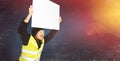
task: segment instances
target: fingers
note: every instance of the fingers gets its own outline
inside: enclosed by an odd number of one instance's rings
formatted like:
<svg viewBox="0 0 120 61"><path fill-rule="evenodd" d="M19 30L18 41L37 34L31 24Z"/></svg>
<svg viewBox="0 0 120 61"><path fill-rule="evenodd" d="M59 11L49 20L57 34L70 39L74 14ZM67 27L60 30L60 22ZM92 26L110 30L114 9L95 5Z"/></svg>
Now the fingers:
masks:
<svg viewBox="0 0 120 61"><path fill-rule="evenodd" d="M29 10L29 15L32 15L33 11L33 5L30 5Z"/></svg>
<svg viewBox="0 0 120 61"><path fill-rule="evenodd" d="M29 9L32 9L33 7L33 5L30 5Z"/></svg>
<svg viewBox="0 0 120 61"><path fill-rule="evenodd" d="M61 24L62 20L61 15L59 18L59 21Z"/></svg>

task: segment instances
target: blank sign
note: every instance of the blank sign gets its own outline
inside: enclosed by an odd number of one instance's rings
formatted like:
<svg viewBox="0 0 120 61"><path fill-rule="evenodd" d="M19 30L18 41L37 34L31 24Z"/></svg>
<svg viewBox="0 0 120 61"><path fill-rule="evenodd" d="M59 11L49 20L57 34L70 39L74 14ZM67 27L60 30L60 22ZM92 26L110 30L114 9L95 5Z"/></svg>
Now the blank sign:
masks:
<svg viewBox="0 0 120 61"><path fill-rule="evenodd" d="M60 6L57 4L51 1L47 0L33 0L33 12L34 10L32 17L32 27L37 28L51 29L59 30L60 26L58 25L60 25L59 21L60 11Z"/></svg>

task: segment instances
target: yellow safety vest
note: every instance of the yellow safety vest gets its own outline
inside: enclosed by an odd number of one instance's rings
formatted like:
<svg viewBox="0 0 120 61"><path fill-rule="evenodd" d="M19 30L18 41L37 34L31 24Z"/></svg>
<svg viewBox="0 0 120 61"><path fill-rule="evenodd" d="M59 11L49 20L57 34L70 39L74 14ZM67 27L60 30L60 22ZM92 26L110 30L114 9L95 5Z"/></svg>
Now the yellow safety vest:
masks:
<svg viewBox="0 0 120 61"><path fill-rule="evenodd" d="M32 35L31 35L29 40L28 45L22 45L22 52L20 57L19 58L20 61L39 61L41 56L42 51L44 46L44 40L43 38L41 46L38 50L38 46L36 41Z"/></svg>

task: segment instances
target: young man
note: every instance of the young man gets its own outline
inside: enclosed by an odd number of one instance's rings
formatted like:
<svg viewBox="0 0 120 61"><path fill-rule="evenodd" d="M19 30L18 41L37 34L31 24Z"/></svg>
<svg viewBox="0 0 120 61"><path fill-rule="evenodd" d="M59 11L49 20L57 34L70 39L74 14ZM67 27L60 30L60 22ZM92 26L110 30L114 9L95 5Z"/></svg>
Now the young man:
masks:
<svg viewBox="0 0 120 61"><path fill-rule="evenodd" d="M33 12L33 9L32 4L29 8L29 13L26 18L22 21L18 29L18 33L19 33L22 40L22 50L21 54L19 58L19 61L39 61L41 56L42 51L45 43L48 42L52 37L53 39L53 37L57 31L58 30L51 30L45 37L44 34L44 29L40 28L36 28L32 29L32 33L31 34L27 33L27 28L28 24ZM62 21L60 16L59 21L61 22Z"/></svg>

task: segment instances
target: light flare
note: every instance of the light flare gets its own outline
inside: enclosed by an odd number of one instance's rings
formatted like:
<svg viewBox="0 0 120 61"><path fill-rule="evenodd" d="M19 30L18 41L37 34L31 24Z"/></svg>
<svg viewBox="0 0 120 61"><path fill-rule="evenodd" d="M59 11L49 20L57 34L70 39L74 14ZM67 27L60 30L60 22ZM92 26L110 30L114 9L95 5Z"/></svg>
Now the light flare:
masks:
<svg viewBox="0 0 120 61"><path fill-rule="evenodd" d="M97 4L92 4L92 10L91 10L93 18L96 22L98 24L102 24L102 27L103 25L106 29L105 33L106 32L109 32L115 35L120 36L120 0L100 0L99 2L95 0L94 1L93 3L97 2L95 3Z"/></svg>

